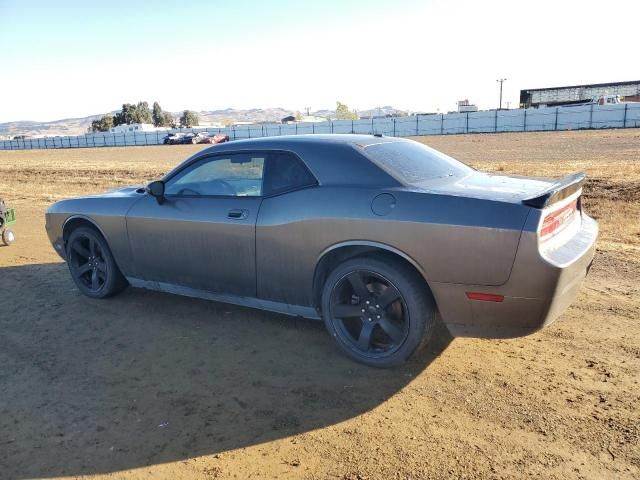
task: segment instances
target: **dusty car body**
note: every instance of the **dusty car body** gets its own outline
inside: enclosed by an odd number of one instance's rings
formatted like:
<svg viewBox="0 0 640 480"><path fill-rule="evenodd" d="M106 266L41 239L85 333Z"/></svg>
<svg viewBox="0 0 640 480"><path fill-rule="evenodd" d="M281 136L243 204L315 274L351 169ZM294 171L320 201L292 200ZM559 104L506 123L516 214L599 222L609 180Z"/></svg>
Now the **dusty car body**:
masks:
<svg viewBox="0 0 640 480"><path fill-rule="evenodd" d="M485 174L412 140L360 135L312 135L252 139L219 144L198 153L146 188L133 187L54 203L46 213L46 231L56 251L74 268L68 255L78 256L69 242L75 228L90 228L98 232L122 277L132 286L233 303L309 318L322 318L342 348L355 359L377 366L397 365L414 353L428 336L436 312L454 336L507 337L529 334L549 324L570 305L593 260L598 224L583 212L581 202L583 174L556 180ZM231 172L249 171L260 163L263 175L193 180L198 171L220 165L223 159ZM276 167L295 163L304 181L286 187L291 170ZM100 287L100 272L83 280ZM89 259L87 239L79 247Z"/></svg>

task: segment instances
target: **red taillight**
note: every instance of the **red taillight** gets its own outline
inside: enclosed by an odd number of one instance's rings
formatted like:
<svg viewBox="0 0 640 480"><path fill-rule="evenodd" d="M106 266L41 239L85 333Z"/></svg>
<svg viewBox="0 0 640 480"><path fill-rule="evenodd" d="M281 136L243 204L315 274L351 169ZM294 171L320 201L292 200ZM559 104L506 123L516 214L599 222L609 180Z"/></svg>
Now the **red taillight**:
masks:
<svg viewBox="0 0 640 480"><path fill-rule="evenodd" d="M547 215L544 219L542 223L539 235L541 240L544 240L549 238L556 234L569 224L573 220L577 210L578 198L567 205Z"/></svg>
<svg viewBox="0 0 640 480"><path fill-rule="evenodd" d="M497 294L492 294L477 292L465 292L468 299L475 300L487 301L498 302L504 302L504 296Z"/></svg>

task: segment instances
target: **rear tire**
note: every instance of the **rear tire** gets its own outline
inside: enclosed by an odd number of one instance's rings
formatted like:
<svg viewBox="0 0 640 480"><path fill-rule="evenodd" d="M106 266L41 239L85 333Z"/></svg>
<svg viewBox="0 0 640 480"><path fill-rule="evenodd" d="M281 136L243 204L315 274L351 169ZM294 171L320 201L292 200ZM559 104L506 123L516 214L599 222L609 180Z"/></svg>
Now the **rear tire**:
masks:
<svg viewBox="0 0 640 480"><path fill-rule="evenodd" d="M343 352L355 360L373 367L388 368L403 364L429 340L435 320L436 307L431 294L424 280L411 268L405 264L383 258L359 257L344 262L331 272L326 280L322 294L322 315L327 329Z"/></svg>
<svg viewBox="0 0 640 480"><path fill-rule="evenodd" d="M66 260L73 280L80 291L88 297L101 299L112 296L122 291L128 284L117 265L106 241L96 229L89 227L78 227L72 231L67 241L66 252Z"/></svg>

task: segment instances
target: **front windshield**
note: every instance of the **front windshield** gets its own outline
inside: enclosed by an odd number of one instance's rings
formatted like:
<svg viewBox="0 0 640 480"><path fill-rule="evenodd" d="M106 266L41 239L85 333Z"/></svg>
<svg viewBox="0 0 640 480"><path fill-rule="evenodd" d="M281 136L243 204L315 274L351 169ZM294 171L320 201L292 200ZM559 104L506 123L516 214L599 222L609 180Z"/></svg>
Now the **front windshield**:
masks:
<svg viewBox="0 0 640 480"><path fill-rule="evenodd" d="M389 142L374 144L364 147L365 154L385 171L404 184L415 186L430 180L449 177L464 177L474 170L462 163L436 150L414 141L401 141L399 142Z"/></svg>

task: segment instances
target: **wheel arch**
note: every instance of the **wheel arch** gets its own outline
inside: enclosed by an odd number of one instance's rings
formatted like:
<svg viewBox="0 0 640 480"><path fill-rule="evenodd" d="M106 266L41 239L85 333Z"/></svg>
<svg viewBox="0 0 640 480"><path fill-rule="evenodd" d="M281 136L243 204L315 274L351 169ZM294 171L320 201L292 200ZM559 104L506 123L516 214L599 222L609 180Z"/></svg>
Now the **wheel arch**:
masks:
<svg viewBox="0 0 640 480"><path fill-rule="evenodd" d="M87 216L78 214L77 215L73 215L66 219L64 223L62 228L64 244L66 248L66 243L72 231L81 226L88 226L96 229L105 240L108 243L107 237L102 229L94 220Z"/></svg>
<svg viewBox="0 0 640 480"><path fill-rule="evenodd" d="M319 256L315 266L313 278L312 291L312 298L313 306L318 307L321 305L322 288L328 275L337 265L349 259L361 256L376 256L402 262L411 268L424 280L426 287L430 290L428 278L425 272L412 257L394 247L383 243L370 241L346 241L331 246L325 249Z"/></svg>
<svg viewBox="0 0 640 480"><path fill-rule="evenodd" d="M76 284L84 294L94 298L105 298L117 294L129 284L125 277L123 276L121 268L117 258L113 254L108 239L103 230L97 222L91 218L81 214L75 214L66 219L62 226L62 236L65 254L65 258L71 271L72 268L66 253L69 239L74 231L79 228L87 228L93 230L102 240L106 245L106 249L110 258L114 265L116 271L111 271L111 277L106 277L104 285L109 285L107 293L94 296L84 291L76 281ZM103 254L103 261L107 261Z"/></svg>

